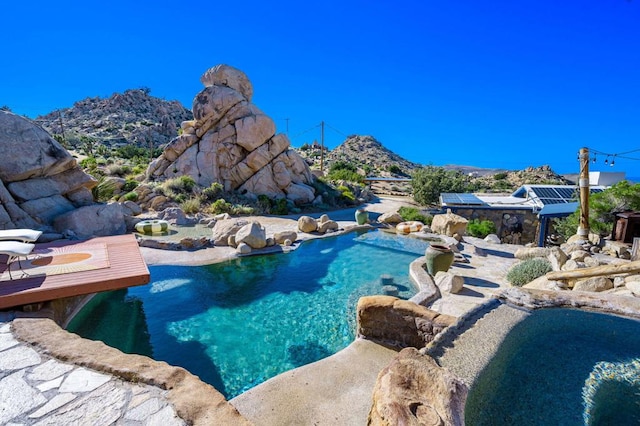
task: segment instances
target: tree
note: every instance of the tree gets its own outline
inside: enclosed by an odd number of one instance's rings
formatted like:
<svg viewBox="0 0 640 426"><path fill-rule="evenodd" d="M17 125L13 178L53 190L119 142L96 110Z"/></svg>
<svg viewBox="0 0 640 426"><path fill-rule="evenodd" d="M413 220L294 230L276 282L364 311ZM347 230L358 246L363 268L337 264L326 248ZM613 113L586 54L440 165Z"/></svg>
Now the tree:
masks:
<svg viewBox="0 0 640 426"><path fill-rule="evenodd" d="M611 234L617 213L632 210L640 210L640 184L630 184L628 181L624 180L619 182L602 192L590 195L589 206L589 227L592 232L603 234ZM580 220L580 209L578 209L566 218L554 220L554 226L555 230L567 238L575 234L577 230Z"/></svg>
<svg viewBox="0 0 640 426"><path fill-rule="evenodd" d="M10 107L6 105L4 105L0 107L0 111L12 112L12 111Z"/></svg>
<svg viewBox="0 0 640 426"><path fill-rule="evenodd" d="M413 194L415 201L423 205L438 204L440 192L450 192L459 193L469 191L471 187L468 177L459 171L453 170L447 170L441 167L431 166L427 166L414 170L412 176L412 180Z"/></svg>

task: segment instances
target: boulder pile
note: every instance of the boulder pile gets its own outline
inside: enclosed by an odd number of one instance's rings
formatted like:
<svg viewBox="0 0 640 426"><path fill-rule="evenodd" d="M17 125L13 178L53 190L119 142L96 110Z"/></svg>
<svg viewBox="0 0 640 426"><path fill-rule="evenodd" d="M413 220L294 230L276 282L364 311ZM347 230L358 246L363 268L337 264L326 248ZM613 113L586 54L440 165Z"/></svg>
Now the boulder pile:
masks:
<svg viewBox="0 0 640 426"><path fill-rule="evenodd" d="M275 123L252 103L253 88L247 77L242 71L226 65L218 65L204 72L200 80L206 88L195 96L192 107L194 120L182 122L182 133L168 144L161 155L148 166L147 179L160 180L182 175L189 175L200 185L206 187L215 182L221 183L226 191L236 190L248 196L266 195L272 198L286 198L297 204L311 203L315 198L315 190L311 185L315 179L304 159L291 148L287 135L275 133Z"/></svg>
<svg viewBox="0 0 640 426"><path fill-rule="evenodd" d="M43 129L24 117L5 111L0 111L0 209L0 229L25 228L37 229L45 231L40 241L68 237L86 238L97 236L123 234L126 230L123 208L120 204L95 204L91 189L97 185L97 181L85 173L78 165L74 157Z"/></svg>
<svg viewBox="0 0 640 426"><path fill-rule="evenodd" d="M330 219L328 215L324 214L318 219L315 219L309 216L301 216L298 220L298 227L299 231L306 233L312 233L316 232L320 234L324 234L328 232L332 232L337 231L339 227L338 223Z"/></svg>

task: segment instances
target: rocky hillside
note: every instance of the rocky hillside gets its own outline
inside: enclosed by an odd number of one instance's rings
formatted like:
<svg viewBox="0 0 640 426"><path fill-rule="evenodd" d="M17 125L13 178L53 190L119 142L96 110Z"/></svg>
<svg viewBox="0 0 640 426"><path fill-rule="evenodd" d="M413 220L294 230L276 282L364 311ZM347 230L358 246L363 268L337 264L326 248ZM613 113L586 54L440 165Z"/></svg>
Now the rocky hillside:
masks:
<svg viewBox="0 0 640 426"><path fill-rule="evenodd" d="M356 165L363 174L379 176L400 176L409 173L420 165L407 160L386 148L372 136L351 135L341 145L330 151L325 148L324 169L328 170L333 162L342 161ZM307 144L297 150L315 170L320 168L320 146L315 142L312 146Z"/></svg>
<svg viewBox="0 0 640 426"><path fill-rule="evenodd" d="M474 176L472 173L472 181L482 190L493 192L510 192L525 184L546 184L563 185L572 184L571 181L556 173L547 165L536 167L529 167L526 169L518 171L503 171Z"/></svg>
<svg viewBox="0 0 640 426"><path fill-rule="evenodd" d="M112 147L133 143L139 146L149 146L149 141L153 142L154 147L167 143L178 134L181 122L193 119L192 113L177 101L168 101L148 95L150 89L131 89L121 93L116 93L108 98L93 97L78 101L70 108L56 110L46 115L38 117L34 120L52 135L64 135L67 145L71 148L80 147L87 137L107 146Z"/></svg>

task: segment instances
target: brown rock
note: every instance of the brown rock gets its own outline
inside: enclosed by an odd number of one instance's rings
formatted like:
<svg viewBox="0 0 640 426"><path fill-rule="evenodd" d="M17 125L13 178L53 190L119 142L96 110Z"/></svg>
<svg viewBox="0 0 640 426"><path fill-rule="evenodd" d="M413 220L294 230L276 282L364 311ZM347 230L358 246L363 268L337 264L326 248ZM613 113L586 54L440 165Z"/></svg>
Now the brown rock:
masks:
<svg viewBox="0 0 640 426"><path fill-rule="evenodd" d="M298 220L298 229L302 232L308 233L315 232L317 229L317 225L318 227L316 220L308 216L301 216Z"/></svg>
<svg viewBox="0 0 640 426"><path fill-rule="evenodd" d="M289 239L291 241L296 241L297 239L297 233L294 231L283 231L281 232L276 232L274 235L275 243L278 244L284 244L285 240Z"/></svg>
<svg viewBox="0 0 640 426"><path fill-rule="evenodd" d="M461 236L465 234L468 220L458 215L448 212L445 214L434 215L431 227L432 232L444 235L451 236L457 233Z"/></svg>
<svg viewBox="0 0 640 426"><path fill-rule="evenodd" d="M359 299L357 307L357 335L387 346L400 348L410 346L419 348L423 347L428 343L440 332L455 322L455 317L441 314L409 301L399 299L389 296L367 296Z"/></svg>
<svg viewBox="0 0 640 426"><path fill-rule="evenodd" d="M266 238L266 233L265 229L259 222L253 221L243 226L236 232L235 236L235 240L238 245L244 243L248 245L254 249L260 249L266 247L267 243Z"/></svg>
<svg viewBox="0 0 640 426"><path fill-rule="evenodd" d="M401 425L413 426L426 425L441 425L464 426L464 407L469 390L463 382L447 370L438 366L430 356L422 354L414 348L405 348L379 374L373 392L373 403L369 414L368 425L392 426Z"/></svg>
<svg viewBox="0 0 640 426"><path fill-rule="evenodd" d="M575 291L581 291L600 292L614 288L612 280L606 277L599 276L597 277L593 277L586 279L577 281L572 289Z"/></svg>
<svg viewBox="0 0 640 426"><path fill-rule="evenodd" d="M241 219L224 219L222 220L218 220L215 225L212 229L212 238L215 245L226 246L228 243L229 236L233 235L235 236L238 230L249 223L247 220Z"/></svg>
<svg viewBox="0 0 640 426"><path fill-rule="evenodd" d="M339 227L339 226L336 221L331 220L327 220L329 221L323 222L318 224L318 228L317 230L320 234L324 234L328 232L338 231Z"/></svg>

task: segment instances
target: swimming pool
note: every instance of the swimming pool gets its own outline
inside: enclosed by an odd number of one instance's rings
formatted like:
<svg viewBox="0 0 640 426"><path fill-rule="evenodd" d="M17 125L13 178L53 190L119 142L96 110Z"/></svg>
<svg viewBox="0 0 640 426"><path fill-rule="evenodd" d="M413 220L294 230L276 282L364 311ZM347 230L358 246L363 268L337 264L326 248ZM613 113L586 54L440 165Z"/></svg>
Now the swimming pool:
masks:
<svg viewBox="0 0 640 426"><path fill-rule="evenodd" d="M428 243L409 237L371 231L309 241L289 254L253 256L201 267L150 266L151 282L147 285L98 295L69 323L68 330L90 339L100 340L125 352L143 354L187 369L231 398L277 374L326 357L346 347L354 340L356 302L362 295L383 294L381 276L387 276L385 282L392 280L401 298L409 298L416 292L408 276L409 264L424 253Z"/></svg>
<svg viewBox="0 0 640 426"><path fill-rule="evenodd" d="M495 355L482 371L471 387L465 409L466 425L617 425L640 424L640 321L606 314L562 308L549 308L534 311L508 333Z"/></svg>

